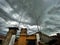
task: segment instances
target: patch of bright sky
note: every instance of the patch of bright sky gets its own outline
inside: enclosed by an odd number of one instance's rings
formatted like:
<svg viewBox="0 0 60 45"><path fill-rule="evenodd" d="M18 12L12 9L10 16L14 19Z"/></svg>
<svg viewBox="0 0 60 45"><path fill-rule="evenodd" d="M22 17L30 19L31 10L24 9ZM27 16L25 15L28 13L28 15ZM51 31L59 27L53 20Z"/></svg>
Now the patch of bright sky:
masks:
<svg viewBox="0 0 60 45"><path fill-rule="evenodd" d="M5 21L1 16L0 18L0 22L5 22Z"/></svg>
<svg viewBox="0 0 60 45"><path fill-rule="evenodd" d="M13 18L19 20L17 21L26 22L30 23L31 22L31 18L26 16L26 12L19 11L21 12L18 14L16 13L12 14L12 16Z"/></svg>
<svg viewBox="0 0 60 45"><path fill-rule="evenodd" d="M16 13L15 13L11 16L15 19L19 19L21 17Z"/></svg>
<svg viewBox="0 0 60 45"><path fill-rule="evenodd" d="M8 3L4 0L2 0L0 4L0 8L2 8L5 12L10 13L12 10L13 12L13 10ZM2 4L3 4L3 5L2 6Z"/></svg>
<svg viewBox="0 0 60 45"><path fill-rule="evenodd" d="M1 31L9 31L9 29L7 28L5 28Z"/></svg>
<svg viewBox="0 0 60 45"><path fill-rule="evenodd" d="M60 33L60 31L58 29L57 31L50 34L49 36L57 35L57 33Z"/></svg>
<svg viewBox="0 0 60 45"><path fill-rule="evenodd" d="M14 26L18 27L18 25L19 23L15 21L7 21L6 24L7 22L8 26Z"/></svg>
<svg viewBox="0 0 60 45"><path fill-rule="evenodd" d="M9 7L6 8L6 7L1 8L6 12L9 13L12 11L13 11L13 9Z"/></svg>

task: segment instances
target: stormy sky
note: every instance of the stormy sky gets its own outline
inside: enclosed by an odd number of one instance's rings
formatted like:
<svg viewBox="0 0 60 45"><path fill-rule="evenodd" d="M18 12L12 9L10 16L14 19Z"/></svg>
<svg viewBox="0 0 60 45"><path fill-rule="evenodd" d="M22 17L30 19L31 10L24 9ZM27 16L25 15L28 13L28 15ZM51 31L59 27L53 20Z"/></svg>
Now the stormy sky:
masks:
<svg viewBox="0 0 60 45"><path fill-rule="evenodd" d="M6 34L8 32L8 28L6 27L11 27L18 26L20 30L23 26L24 28L25 26L28 30L28 32L26 33L31 34L32 34L36 32L40 31L45 34L49 35L49 36L57 34L55 33L60 33L60 0L0 0L0 34ZM20 31L19 29L17 34L19 34Z"/></svg>

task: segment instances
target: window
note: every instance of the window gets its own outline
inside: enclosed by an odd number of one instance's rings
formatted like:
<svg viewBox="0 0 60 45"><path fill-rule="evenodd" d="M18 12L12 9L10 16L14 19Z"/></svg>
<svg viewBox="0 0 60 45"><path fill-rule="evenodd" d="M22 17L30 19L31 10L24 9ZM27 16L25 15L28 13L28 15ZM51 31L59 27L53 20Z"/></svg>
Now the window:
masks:
<svg viewBox="0 0 60 45"><path fill-rule="evenodd" d="M2 45L2 40L0 40L0 45Z"/></svg>
<svg viewBox="0 0 60 45"><path fill-rule="evenodd" d="M27 40L27 45L36 45L36 40Z"/></svg>

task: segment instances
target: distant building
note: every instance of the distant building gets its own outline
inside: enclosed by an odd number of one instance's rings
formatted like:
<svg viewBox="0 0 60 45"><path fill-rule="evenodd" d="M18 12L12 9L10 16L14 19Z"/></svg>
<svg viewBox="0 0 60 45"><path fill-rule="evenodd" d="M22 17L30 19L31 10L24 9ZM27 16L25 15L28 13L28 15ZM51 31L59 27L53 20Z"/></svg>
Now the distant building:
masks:
<svg viewBox="0 0 60 45"><path fill-rule="evenodd" d="M57 40L56 41L54 44L51 45L60 45L60 33L57 33L57 35L53 36L52 37Z"/></svg>
<svg viewBox="0 0 60 45"><path fill-rule="evenodd" d="M1 45L3 41L5 38L5 36L1 35L0 36L0 45Z"/></svg>

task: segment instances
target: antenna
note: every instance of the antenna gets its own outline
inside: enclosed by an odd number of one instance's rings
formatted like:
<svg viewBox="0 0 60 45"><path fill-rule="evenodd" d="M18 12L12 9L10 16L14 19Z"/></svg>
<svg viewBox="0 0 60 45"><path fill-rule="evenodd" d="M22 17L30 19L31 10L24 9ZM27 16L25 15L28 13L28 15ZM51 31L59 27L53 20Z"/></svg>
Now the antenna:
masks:
<svg viewBox="0 0 60 45"><path fill-rule="evenodd" d="M23 15L20 15L19 22L19 26L17 27L20 27L20 25L22 18Z"/></svg>
<svg viewBox="0 0 60 45"><path fill-rule="evenodd" d="M23 16L23 12L22 12L19 19L19 26L20 28L20 24Z"/></svg>
<svg viewBox="0 0 60 45"><path fill-rule="evenodd" d="M41 33L38 25L39 25L38 21L40 20L37 20L41 17L39 16L36 20L37 28L40 35L40 39L41 41L41 36L42 34ZM41 28L41 27L40 26L40 28Z"/></svg>

